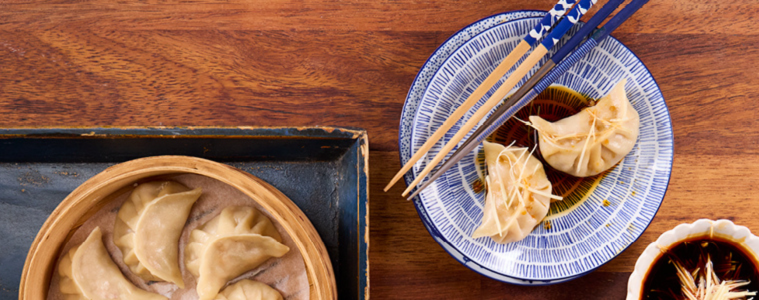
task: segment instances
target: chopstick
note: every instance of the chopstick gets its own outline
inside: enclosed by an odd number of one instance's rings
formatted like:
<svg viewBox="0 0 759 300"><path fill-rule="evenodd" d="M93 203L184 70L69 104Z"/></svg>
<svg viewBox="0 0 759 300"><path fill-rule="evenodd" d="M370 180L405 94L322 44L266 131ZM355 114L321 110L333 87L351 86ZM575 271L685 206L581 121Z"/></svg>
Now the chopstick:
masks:
<svg viewBox="0 0 759 300"><path fill-rule="evenodd" d="M490 88L500 80L507 71L511 69L522 56L552 27L577 0L560 0L542 19L499 64L494 70L446 120L427 140L392 179L384 189L386 193L412 166L428 152L437 141L478 101L483 97Z"/></svg>
<svg viewBox="0 0 759 300"><path fill-rule="evenodd" d="M582 16L588 10L592 7L596 0L581 0L567 15L543 40L532 52L495 92L487 101L484 105L477 110L474 114L459 130L454 136L440 151L411 184L407 188L401 195L405 196L435 167L482 118L495 106L503 99L506 95L527 73L531 69L536 65L555 44Z"/></svg>
<svg viewBox="0 0 759 300"><path fill-rule="evenodd" d="M407 198L412 199L475 148L486 138L521 109L533 100L544 90L607 37L619 26L645 4L649 0L633 0L601 28L596 30L581 46L554 68L521 98L516 94L494 112L485 122L441 167L432 175L428 181ZM581 38L580 34L586 34L607 17L603 16L597 23L594 19L612 2L610 1L593 18L554 56L565 55L572 50L566 47L572 47L573 40L577 38L577 44ZM608 14L615 9L610 9Z"/></svg>
<svg viewBox="0 0 759 300"><path fill-rule="evenodd" d="M509 107L528 93L539 81L545 75L551 70L578 45L621 4L625 0L611 0L604 5L561 49L545 64L523 85L500 106L496 113L501 110ZM443 166L437 171L432 173L429 180L433 181L441 175L440 171L443 167L450 168L451 161L459 156L464 157L460 153L470 145L481 132L488 128L494 119L495 114L489 118L460 146ZM429 182L421 186L419 190L427 187Z"/></svg>

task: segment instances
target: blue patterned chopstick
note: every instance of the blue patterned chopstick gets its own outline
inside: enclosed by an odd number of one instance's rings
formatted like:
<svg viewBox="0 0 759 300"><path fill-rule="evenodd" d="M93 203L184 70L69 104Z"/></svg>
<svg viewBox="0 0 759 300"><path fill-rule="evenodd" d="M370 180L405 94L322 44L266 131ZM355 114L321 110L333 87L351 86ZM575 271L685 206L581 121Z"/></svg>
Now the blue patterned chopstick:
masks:
<svg viewBox="0 0 759 300"><path fill-rule="evenodd" d="M571 8L575 4L577 0L559 0L558 2L528 34L522 39L531 46L534 46L538 39L542 38L545 33L549 31L556 22L563 17L567 9Z"/></svg>
<svg viewBox="0 0 759 300"><path fill-rule="evenodd" d="M598 30L570 55L563 59L582 39L586 35L621 3L618 3L603 16L596 14L602 19L595 21L591 20L563 47L556 53L554 62L561 61L553 68L528 91L523 96L515 94L511 99L517 103L506 103L497 109L491 117L480 128L485 130L479 130L442 165L440 169L431 176L429 180L407 198L412 199L476 147L486 138L527 104L533 100L544 90L602 41L613 31L645 4L649 0L634 0ZM611 2L601 10L606 9ZM529 82L524 85L529 86Z"/></svg>
<svg viewBox="0 0 759 300"><path fill-rule="evenodd" d="M403 174L409 171L446 132L472 107L486 94L488 90L516 64L521 57L531 49L534 45L564 14L577 0L559 0L534 28L530 30L526 36L510 52L464 101L456 109L446 120L425 142L402 167L390 181L383 190L387 191L402 178Z"/></svg>
<svg viewBox="0 0 759 300"><path fill-rule="evenodd" d="M520 99L536 85L541 78L551 70L578 45L620 5L626 0L611 0L604 5L582 28L569 39L565 45L561 48L552 56L551 60L544 65L523 85L510 97L507 100L501 107L508 107L514 104L514 102ZM470 136L475 137L485 130L494 119L490 117ZM454 156L468 146L469 143L475 142L480 143L471 138L463 143L453 155Z"/></svg>
<svg viewBox="0 0 759 300"><path fill-rule="evenodd" d="M598 0L581 0L567 15L565 19L560 22L556 26L541 43L546 49L551 49L564 35L570 28L576 24L579 20Z"/></svg>
<svg viewBox="0 0 759 300"><path fill-rule="evenodd" d="M555 27L532 52L522 63L490 97L481 107L476 110L472 116L441 149L417 176L411 184L402 192L402 196L406 196L413 189L432 171L434 167L444 159L472 128L476 127L477 123L480 119L484 118L488 111L497 105L501 100L518 82L531 68L538 64L539 61L572 26L595 4L597 0L581 0Z"/></svg>

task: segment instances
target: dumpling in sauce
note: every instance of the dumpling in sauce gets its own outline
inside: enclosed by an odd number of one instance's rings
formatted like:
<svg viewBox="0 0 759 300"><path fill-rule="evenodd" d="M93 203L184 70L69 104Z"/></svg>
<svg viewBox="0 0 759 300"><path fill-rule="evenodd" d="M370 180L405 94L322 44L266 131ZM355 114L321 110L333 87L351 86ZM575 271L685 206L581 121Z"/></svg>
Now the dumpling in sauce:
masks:
<svg viewBox="0 0 759 300"><path fill-rule="evenodd" d="M484 150L488 173L486 177L487 193L483 211L482 223L473 233L472 238L489 237L498 243L507 243L523 240L546 215L552 200L561 200L561 197L552 195L552 186L546 175L541 162L531 154L528 148L512 147L505 147L499 144L484 142Z"/></svg>
<svg viewBox="0 0 759 300"><path fill-rule="evenodd" d="M533 127L539 131L539 143L541 155L550 166L565 173L578 177L586 177L596 175L612 167L620 161L633 149L639 134L639 115L627 98L624 88L627 79L623 79L605 96L601 98L595 106L586 108L574 115L552 123L545 120L538 116L530 116L530 121Z"/></svg>
<svg viewBox="0 0 759 300"><path fill-rule="evenodd" d="M138 288L126 279L108 253L102 241L102 233L97 226L83 243L71 249L60 261L58 271L60 278L59 289L65 300L104 300L108 299L129 300L167 300L168 298L154 293L148 292Z"/></svg>
<svg viewBox="0 0 759 300"><path fill-rule="evenodd" d="M256 267L272 257L281 257L289 251L289 247L281 243L282 239L270 219L254 208L241 206L233 206L222 209L222 213L191 232L189 242L185 250L185 262L187 270L197 278L197 285L196 289L200 300L210 300L215 298L221 289L227 282Z"/></svg>

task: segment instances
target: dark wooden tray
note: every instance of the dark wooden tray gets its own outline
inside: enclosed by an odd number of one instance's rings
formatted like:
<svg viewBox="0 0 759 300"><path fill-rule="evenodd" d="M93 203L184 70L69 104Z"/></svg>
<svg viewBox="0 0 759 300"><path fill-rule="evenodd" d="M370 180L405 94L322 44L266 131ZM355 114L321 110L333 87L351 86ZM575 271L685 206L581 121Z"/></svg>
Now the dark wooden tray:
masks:
<svg viewBox="0 0 759 300"><path fill-rule="evenodd" d="M369 266L368 253L368 139L365 130L327 127L283 128L252 128L131 127L127 128L60 128L0 129L0 235L4 238L0 246L0 300L17 299L19 282L25 258L32 241L48 216L67 195L87 179L114 164L141 157L160 155L184 155L200 157L232 165L264 180L281 191L300 207L314 225L328 249L336 276L339 298L344 299L368 299Z"/></svg>

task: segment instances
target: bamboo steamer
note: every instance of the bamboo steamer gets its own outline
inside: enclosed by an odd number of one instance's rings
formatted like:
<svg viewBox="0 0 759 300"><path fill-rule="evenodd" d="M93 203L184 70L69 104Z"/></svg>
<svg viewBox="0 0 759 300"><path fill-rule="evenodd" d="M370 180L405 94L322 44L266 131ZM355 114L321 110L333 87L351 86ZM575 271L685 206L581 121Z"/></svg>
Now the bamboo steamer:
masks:
<svg viewBox="0 0 759 300"><path fill-rule="evenodd" d="M293 239L304 260L310 288L310 299L337 299L337 293L334 272L325 246L312 224L299 208L281 192L255 176L230 166L199 158L183 156L158 156L133 160L112 166L86 181L65 198L46 220L32 244L26 259L20 282L19 293L19 300L35 300L46 299L55 264L62 248L74 231L111 199L110 195L122 189L127 188L134 182L150 177L171 174L194 174L206 176L232 186L256 201L276 219Z"/></svg>

